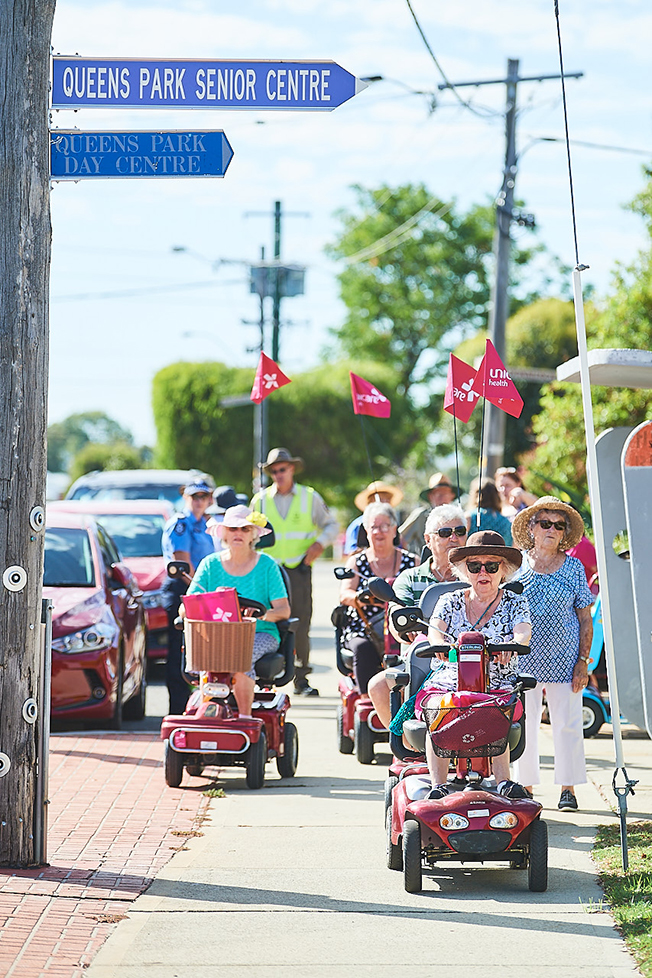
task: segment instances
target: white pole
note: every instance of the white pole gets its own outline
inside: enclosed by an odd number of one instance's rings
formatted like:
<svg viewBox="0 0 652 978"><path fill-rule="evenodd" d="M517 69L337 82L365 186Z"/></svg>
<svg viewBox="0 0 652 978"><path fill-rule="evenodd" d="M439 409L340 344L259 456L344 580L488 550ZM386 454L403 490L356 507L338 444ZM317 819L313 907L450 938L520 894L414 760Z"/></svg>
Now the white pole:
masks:
<svg viewBox="0 0 652 978"><path fill-rule="evenodd" d="M622 736L618 695L609 592L606 562L606 554L598 473L588 356L581 278L581 273L587 266L577 265L573 272L573 289L580 372L580 377L585 427L587 454L587 475L595 541L599 578L607 669L616 766L620 769L624 767Z"/></svg>

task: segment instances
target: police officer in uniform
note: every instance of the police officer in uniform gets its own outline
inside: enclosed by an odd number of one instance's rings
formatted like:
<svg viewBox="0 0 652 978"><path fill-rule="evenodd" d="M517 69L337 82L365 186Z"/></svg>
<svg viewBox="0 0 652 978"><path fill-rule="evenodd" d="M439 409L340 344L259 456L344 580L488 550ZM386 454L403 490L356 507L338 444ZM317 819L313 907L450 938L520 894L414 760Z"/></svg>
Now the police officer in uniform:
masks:
<svg viewBox="0 0 652 978"><path fill-rule="evenodd" d="M162 551L166 564L173 560L187 561L190 566L190 574L193 575L200 561L215 550L212 536L207 531L205 513L213 501L211 487L203 481L186 486L183 494L184 510L167 521L162 536ZM180 714L184 712L188 696L188 688L182 674L182 633L173 626L178 615L182 595L186 593L188 585L180 579L167 578L162 590L163 602L168 618L168 642L166 678L170 701L169 714Z"/></svg>
<svg viewBox="0 0 652 978"><path fill-rule="evenodd" d="M338 524L319 494L314 488L296 483L293 475L303 467L303 459L292 456L286 448L272 448L262 468L273 479L273 484L255 495L250 504L251 508L264 514L273 526L276 537L274 545L267 548L267 552L285 567L290 581L291 601L291 614L300 620L295 633L296 643L296 658L294 688L296 695L319 696L318 690L310 685L307 678L312 670L309 664L310 648L309 632L312 613L312 563L337 536L339 529Z"/></svg>

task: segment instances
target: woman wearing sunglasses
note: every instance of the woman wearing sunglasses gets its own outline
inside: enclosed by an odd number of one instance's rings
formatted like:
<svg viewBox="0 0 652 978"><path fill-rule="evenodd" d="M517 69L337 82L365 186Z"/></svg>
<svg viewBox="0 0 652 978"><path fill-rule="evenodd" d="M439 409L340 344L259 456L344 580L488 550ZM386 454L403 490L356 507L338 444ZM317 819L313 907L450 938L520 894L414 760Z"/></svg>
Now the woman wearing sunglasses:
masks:
<svg viewBox="0 0 652 978"><path fill-rule="evenodd" d="M455 579L448 557L449 552L465 542L467 534L465 514L459 505L450 503L438 506L431 510L426 521L423 541L433 554L421 564L402 571L396 579L393 586L395 594L403 604L410 606L418 605L423 591L433 583L451 581ZM393 680L388 681L384 672L373 677L369 683L368 691L381 722L388 728L391 719L390 690ZM415 641L419 632L401 635L393 630L390 615L388 619L390 631L396 640L402 643ZM410 648L409 644L403 644L403 650ZM399 605L390 605L390 612Z"/></svg>
<svg viewBox="0 0 652 978"><path fill-rule="evenodd" d="M538 679L537 687L525 693L526 719L526 747L516 766L519 778L527 785L540 784L538 737L544 686L548 704L554 747L554 782L562 787L558 808L562 810L576 810L578 805L573 786L587 782L586 776L582 719L582 693L588 682L588 665L593 630L590 608L594 598L588 587L583 564L576 558L564 553L579 542L585 532L582 517L575 509L555 497L547 496L518 513L512 525L514 543L524 551L523 565L518 577L524 585L532 616L532 641L526 669Z"/></svg>
<svg viewBox="0 0 652 978"><path fill-rule="evenodd" d="M524 596L501 590L500 585L516 573L521 563L521 553L516 549L505 545L504 538L498 533L486 530L470 534L466 545L450 550L448 558L456 576L469 584L469 588L444 594L437 603L431 619L428 637L432 644L452 644L463 631L481 631L490 643L514 642L529 645L531 630L528 603ZM431 659L431 673L417 698L418 707L434 708L445 694L457 690L457 662L448 662L448 655L442 654ZM428 797L433 799L443 798L454 789L447 782L449 759L435 755L428 737L426 744L426 757L433 787ZM490 666L490 689L507 690L514 686L519 662L508 653L492 658ZM493 771L500 794L512 798L532 797L522 785L510 780L509 749L493 759Z"/></svg>

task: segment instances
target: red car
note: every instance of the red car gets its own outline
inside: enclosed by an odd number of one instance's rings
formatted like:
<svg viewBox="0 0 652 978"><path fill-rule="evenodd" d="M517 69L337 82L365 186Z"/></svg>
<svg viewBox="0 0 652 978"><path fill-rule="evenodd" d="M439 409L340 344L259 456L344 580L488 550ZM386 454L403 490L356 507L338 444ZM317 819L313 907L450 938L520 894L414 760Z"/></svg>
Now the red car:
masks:
<svg viewBox="0 0 652 978"><path fill-rule="evenodd" d="M175 513L174 505L164 500L147 499L139 500L99 500L88 499L58 501L48 505L48 512L84 513L93 515L109 534L120 552L122 561L129 567L143 593L142 603L146 611L147 629L147 657L154 659L165 658L167 651L167 640L168 626L166 613L161 604L161 588L166 578L166 570L161 547L162 532L165 524Z"/></svg>
<svg viewBox="0 0 652 978"><path fill-rule="evenodd" d="M104 529L89 516L49 512L45 532L44 596L53 600L52 683L52 717L101 721L118 730L123 719L140 719L144 716L146 687L145 618L139 587L129 568L122 562L116 546Z"/></svg>

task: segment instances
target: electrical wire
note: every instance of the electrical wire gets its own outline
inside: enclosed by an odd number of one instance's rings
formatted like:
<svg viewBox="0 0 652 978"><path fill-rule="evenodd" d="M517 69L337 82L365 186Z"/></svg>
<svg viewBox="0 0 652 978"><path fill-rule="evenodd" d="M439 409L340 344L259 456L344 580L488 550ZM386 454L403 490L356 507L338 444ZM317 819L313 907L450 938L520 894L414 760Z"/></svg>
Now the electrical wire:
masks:
<svg viewBox="0 0 652 978"><path fill-rule="evenodd" d="M166 286L156 286L101 292L95 292L67 294L52 297L51 301L56 302L79 301L103 299L125 298L174 292L237 284L242 285L245 279L237 279L228 281L211 280L186 283L171 284Z"/></svg>
<svg viewBox="0 0 652 978"><path fill-rule="evenodd" d="M342 258L345 264L352 265L377 257L399 244L407 238L412 230L426 214L431 213L433 209L440 201L438 197L432 197L417 213L393 230L370 245L353 254ZM432 216L436 218L442 217L454 207L454 200L442 206Z"/></svg>
<svg viewBox="0 0 652 978"><path fill-rule="evenodd" d="M406 3L417 29L432 60L446 85L452 92L459 103L480 118L485 118L489 115L494 116L503 114L489 109L486 113L480 111L469 102L463 99L460 95L455 86L451 83L440 64L430 44L411 4L411 0L406 0Z"/></svg>
<svg viewBox="0 0 652 978"><path fill-rule="evenodd" d="M576 215L570 145L570 141L564 71L561 32L558 0L554 0L554 6L556 21L561 82L564 124L568 170L574 246L576 267L580 265L579 256Z"/></svg>

